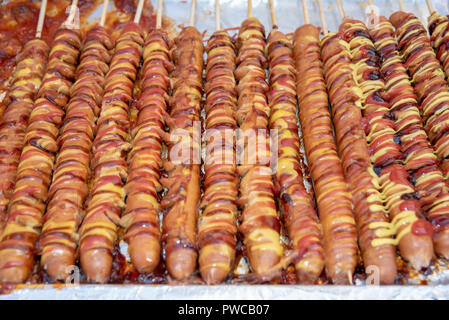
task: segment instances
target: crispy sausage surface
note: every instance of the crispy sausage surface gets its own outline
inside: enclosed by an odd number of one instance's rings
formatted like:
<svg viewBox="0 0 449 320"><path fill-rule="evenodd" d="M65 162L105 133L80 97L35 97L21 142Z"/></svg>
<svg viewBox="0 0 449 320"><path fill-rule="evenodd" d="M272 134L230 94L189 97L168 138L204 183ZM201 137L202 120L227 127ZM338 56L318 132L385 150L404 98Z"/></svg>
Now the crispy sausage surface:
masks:
<svg viewBox="0 0 449 320"><path fill-rule="evenodd" d="M161 155L163 140L162 136L165 126L165 114L167 107L169 80L169 73L173 67L170 57L170 42L166 33L160 30L152 30L146 37L143 53L143 61L141 95L137 103L138 115L136 126L132 129L133 146L128 156L129 168L129 175L125 189L127 193L126 208L126 214L122 219L125 230L125 240L130 244L128 248L132 263L140 273L151 273L159 263L161 254L159 218L158 214L160 210L158 193L162 190L159 180L162 163Z"/></svg>
<svg viewBox="0 0 449 320"><path fill-rule="evenodd" d="M238 176L236 170L236 161L234 131L237 125L234 115L234 110L237 103L236 92L236 82L234 76L236 58L234 45L226 31L217 31L211 36L206 47L208 56L206 70L206 82L205 86L206 100L205 108L206 114L206 154L204 168L204 192L201 202L202 214L199 222L198 239L200 248L199 263L200 272L204 280L209 284L221 283L228 275L232 269L235 258L237 225L236 227L237 209L236 201L238 194Z"/></svg>
<svg viewBox="0 0 449 320"><path fill-rule="evenodd" d="M57 139L64 114L64 108L69 98L71 85L74 78L81 44L79 31L61 28L56 33L49 56L47 70L41 84L35 104L31 113L25 137L24 145L17 171L17 179L8 210L8 217L0 239L0 282L22 283L26 281L34 266L35 246L42 227L42 215L45 209L48 196L48 190L51 180L55 157L58 147Z"/></svg>
<svg viewBox="0 0 449 320"><path fill-rule="evenodd" d="M76 75L76 81L71 88L71 99L65 108L66 113L60 136L58 139L59 151L56 161L52 182L49 191L49 201L46 212L43 218L44 223L39 242L41 254L41 264L44 270L55 280L64 280L71 274L71 266L75 265L75 252L77 241L77 232L84 213L84 205L88 192L88 180L90 173L90 152L96 129L96 121L100 111L100 106L103 94L104 78L108 70L111 57L111 51L115 45L104 28L95 26L86 34Z"/></svg>
<svg viewBox="0 0 449 320"><path fill-rule="evenodd" d="M200 147L199 143L200 131L200 118L202 91L203 51L202 36L195 27L185 27L175 40L175 44L171 53L176 69L171 73L172 89L172 96L170 100L171 109L169 122L170 132L169 155L168 161L163 164L167 175L161 178L162 185L167 190L161 202L164 211L163 226L163 239L165 243L165 259L168 272L175 279L182 280L191 276L196 271L198 253L197 249L197 230L198 204L200 196Z"/></svg>
<svg viewBox="0 0 449 320"><path fill-rule="evenodd" d="M291 43L281 31L273 30L268 37L267 50L269 62L269 74L270 90L268 94L268 99L271 112L269 125L271 130L277 130L278 152L276 160L275 183L279 191L278 198L282 209L284 222L296 256L295 261L295 266L298 279L301 283L314 283L320 275L324 267L324 258L322 233L312 201L304 186L302 173L304 169L300 157L300 142L299 138L296 111L295 68Z"/></svg>
<svg viewBox="0 0 449 320"><path fill-rule="evenodd" d="M24 143L24 139L29 117L46 68L49 49L48 45L43 41L39 39L35 39L28 42L20 53L16 57L17 64L8 94L2 102L6 108L0 123L0 231L5 221L8 205L14 189L19 161Z"/></svg>
<svg viewBox="0 0 449 320"><path fill-rule="evenodd" d="M306 153L314 186L320 220L323 229L326 272L334 283L348 283L354 272L357 262L357 237L352 209L352 198L345 180L333 134L332 124L328 104L328 97L323 72L320 50L319 30L312 25L304 25L296 30L294 37L294 50L296 69L296 80L300 119Z"/></svg>
<svg viewBox="0 0 449 320"><path fill-rule="evenodd" d="M412 175L423 207L426 213L428 220L432 223L434 231L434 246L437 254L444 257L449 258L449 221L447 176L448 172L447 161L445 153L448 149L443 146L449 141L446 137L448 128L449 106L449 92L444 73L441 69L440 64L433 51L426 29L419 20L412 13L396 12L390 18L390 22L394 25L398 51L400 51L406 68L414 85L414 91L418 99L425 130L429 139L432 144L439 159L442 172L435 166L421 167Z"/></svg>
<svg viewBox="0 0 449 320"><path fill-rule="evenodd" d="M365 267L374 266L378 268L381 281L385 283L393 283L396 273L395 249L391 242L394 241L389 233L389 226L380 192L376 187L378 183L377 178L373 172L364 130L362 126L361 102L361 90L357 85L352 64L350 48L342 33L333 33L325 36L322 41L322 52L325 74L332 110L337 143L345 177L351 192L358 232L359 243Z"/></svg>
<svg viewBox="0 0 449 320"><path fill-rule="evenodd" d="M236 113L236 118L242 134L238 137L238 150L237 155L239 163L238 171L241 178L239 205L242 212L240 218L240 231L243 235L247 253L252 270L259 275L269 273L280 261L283 254L283 248L280 242L280 222L275 202L274 187L271 168L267 166L270 159L270 149L267 130L270 112L266 97L266 93L269 89L265 79L265 68L267 64L265 53L266 44L264 27L257 18L249 18L242 22L237 41L238 54L235 75L238 82L237 90L238 94L238 109Z"/></svg>
<svg viewBox="0 0 449 320"><path fill-rule="evenodd" d="M402 257L417 269L428 266L433 254L433 248L431 235L417 235L412 232L412 228L415 223L426 223L425 219L421 221L418 216L421 209L417 200L413 198L415 189L409 181L410 177L402 163L402 155L400 144L396 143L395 137L396 133L394 121L389 116L391 107L385 92L385 83L379 67L379 59L367 28L361 21L346 19L340 28L349 44L355 69L356 82L361 91L360 96L365 132L372 164L377 171L379 188L385 201L385 207L388 211L391 224L390 231L384 230L385 234L390 233L395 235L394 244L398 245Z"/></svg>
<svg viewBox="0 0 449 320"><path fill-rule="evenodd" d="M97 133L92 146L92 158L91 165L93 172L92 184L85 216L79 230L79 247L80 263L83 270L88 279L95 282L104 283L108 280L111 273L112 263L112 252L117 239L117 225L125 205L124 201L125 195L124 185L127 179L127 171L126 154L130 148L129 139L129 105L133 97L133 88L141 58L142 47L144 43L143 32L137 24L130 23L125 26L115 45L115 51L110 63L110 67L105 79L103 96L100 115L97 122Z"/></svg>

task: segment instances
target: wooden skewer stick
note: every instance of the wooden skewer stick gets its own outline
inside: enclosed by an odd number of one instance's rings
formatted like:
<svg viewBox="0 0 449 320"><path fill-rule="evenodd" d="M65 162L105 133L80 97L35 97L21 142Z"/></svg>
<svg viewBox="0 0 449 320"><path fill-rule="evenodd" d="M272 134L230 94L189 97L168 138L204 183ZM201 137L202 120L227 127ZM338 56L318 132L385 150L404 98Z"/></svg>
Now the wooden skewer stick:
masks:
<svg viewBox="0 0 449 320"><path fill-rule="evenodd" d="M162 0L158 0L157 14L156 21L156 29L161 29L162 25L162 16L163 2Z"/></svg>
<svg viewBox="0 0 449 320"><path fill-rule="evenodd" d="M339 12L341 16L341 17L343 21L346 17L343 5L342 4L341 0L337 0L337 4Z"/></svg>
<svg viewBox="0 0 449 320"><path fill-rule="evenodd" d="M219 0L216 0L215 3L215 8L216 24L216 31L217 31L221 30L220 13L220 4Z"/></svg>
<svg viewBox="0 0 449 320"><path fill-rule="evenodd" d="M190 17L189 26L194 26L195 24L195 18L196 4L196 0L191 0Z"/></svg>
<svg viewBox="0 0 449 320"><path fill-rule="evenodd" d="M318 4L320 17L322 25L323 33L326 35L328 32L327 24L325 18L322 2L322 0L318 0Z"/></svg>
<svg viewBox="0 0 449 320"><path fill-rule="evenodd" d="M42 34L43 27L46 13L47 4L47 0L42 0L37 26L36 31L36 38L40 38Z"/></svg>
<svg viewBox="0 0 449 320"><path fill-rule="evenodd" d="M401 11L405 11L405 7L402 0L398 0L399 6Z"/></svg>
<svg viewBox="0 0 449 320"><path fill-rule="evenodd" d="M431 14L435 12L433 5L431 1L432 0L426 0L426 2L428 9L430 13Z"/></svg>
<svg viewBox="0 0 449 320"><path fill-rule="evenodd" d="M107 13L108 8L109 4L109 0L104 0L102 14L100 22L100 26L103 27L105 24Z"/></svg>
<svg viewBox="0 0 449 320"><path fill-rule="evenodd" d="M248 18L252 17L253 13L252 0L248 0Z"/></svg>
<svg viewBox="0 0 449 320"><path fill-rule="evenodd" d="M67 22L69 25L74 23L75 17L76 17L76 13L78 8L78 0L73 0L71 5L69 17L68 16Z"/></svg>
<svg viewBox="0 0 449 320"><path fill-rule="evenodd" d="M134 23L138 24L142 15L143 7L145 0L139 0L139 2L136 11L134 21Z"/></svg>
<svg viewBox="0 0 449 320"><path fill-rule="evenodd" d="M302 5L303 11L305 22L305 24L309 24L310 22L308 10L306 1L308 0L302 0Z"/></svg>
<svg viewBox="0 0 449 320"><path fill-rule="evenodd" d="M375 7L373 1L374 0L368 0L368 5L370 6L371 10L371 12L375 12Z"/></svg>
<svg viewBox="0 0 449 320"><path fill-rule="evenodd" d="M269 0L270 13L271 15L272 25L273 29L277 29L278 28L277 23L277 21L274 6L273 0Z"/></svg>

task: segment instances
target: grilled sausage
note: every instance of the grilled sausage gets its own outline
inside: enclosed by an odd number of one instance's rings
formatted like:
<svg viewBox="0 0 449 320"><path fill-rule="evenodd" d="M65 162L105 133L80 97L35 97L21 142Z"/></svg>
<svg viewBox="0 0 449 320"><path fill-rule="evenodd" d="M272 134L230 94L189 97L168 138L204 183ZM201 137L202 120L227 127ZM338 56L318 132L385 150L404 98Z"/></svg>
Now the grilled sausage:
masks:
<svg viewBox="0 0 449 320"><path fill-rule="evenodd" d="M294 36L294 50L296 69L296 80L300 119L306 153L314 186L320 220L323 229L326 272L334 283L347 283L353 274L357 263L357 237L351 202L352 198L344 178L343 171L333 136L331 118L328 106L328 98L323 73L323 67L320 57L320 47L319 30L312 25L308 24L297 29Z"/></svg>
<svg viewBox="0 0 449 320"><path fill-rule="evenodd" d="M236 113L236 118L242 134L238 136L238 150L237 155L239 164L238 171L241 178L239 205L242 211L241 218L240 231L243 235L250 266L256 274L261 275L269 273L280 261L283 254L283 248L280 242L280 222L275 203L274 187L271 168L267 166L270 160L269 139L267 139L267 130L270 112L266 97L268 86L265 80L265 69L267 62L265 55L265 33L263 25L255 18L248 18L242 23L237 42L238 55L235 75L238 82L237 90L238 94L238 109Z"/></svg>
<svg viewBox="0 0 449 320"><path fill-rule="evenodd" d="M169 124L171 137L169 147L169 159L163 164L167 175L161 178L162 185L167 191L161 202L161 206L164 211L163 226L163 241L165 241L166 264L168 272L174 279L181 280L186 279L195 272L197 264L197 230L198 204L200 196L200 155L199 148L201 99L202 92L203 51L202 36L195 27L185 27L175 40L175 45L172 49L172 57L175 64L175 70L171 73L172 81L172 96L170 100L171 111ZM178 136L181 140L177 141Z"/></svg>
<svg viewBox="0 0 449 320"><path fill-rule="evenodd" d="M31 113L25 137L24 145L17 171L17 179L12 197L9 205L8 216L0 241L0 282L22 283L26 281L34 266L35 246L41 230L42 222L42 217L48 197L48 189L51 181L55 155L58 150L57 138L64 114L63 108L68 100L79 54L81 43L78 31L62 28L56 32L50 53L46 72L39 90L37 99Z"/></svg>
<svg viewBox="0 0 449 320"><path fill-rule="evenodd" d="M236 58L234 45L226 31L216 31L209 40L206 49L208 56L206 70L206 82L205 86L206 100L205 106L206 116L206 154L204 168L204 194L201 201L202 214L199 221L198 240L200 249L199 262L200 273L207 284L221 283L229 274L233 266L235 258L237 225L236 227L237 209L236 201L238 194L238 176L236 170L236 163L234 131L237 125L234 115L234 110L237 103L236 92L236 82L234 76Z"/></svg>
<svg viewBox="0 0 449 320"><path fill-rule="evenodd" d="M89 160L91 147L95 132L96 121L99 114L101 101L103 94L104 78L108 70L112 50L114 45L104 27L95 26L89 31L85 37L76 76L76 81L71 89L71 99L65 108L66 113L64 122L58 142L60 147L56 161L53 179L49 191L49 200L47 210L43 218L44 223L39 243L41 254L41 264L44 270L55 280L64 280L70 275L71 266L75 265L75 252L77 241L77 232L83 216L84 203L88 192L88 180L90 172Z"/></svg>
<svg viewBox="0 0 449 320"><path fill-rule="evenodd" d="M289 237L292 241L294 250L297 255L295 259L295 266L298 279L301 283L314 283L323 271L324 265L324 257L321 228L311 199L306 190L303 182L302 167L300 160L300 147L296 111L295 70L292 45L283 33L273 29L268 38L267 50L269 62L269 70L270 90L268 94L268 99L271 112L270 119L270 129L278 131L278 150L275 176L275 183L280 191L278 196L283 212L283 218Z"/></svg>
<svg viewBox="0 0 449 320"><path fill-rule="evenodd" d="M442 172L436 166L423 167L416 171L413 176L423 208L427 214L428 220L432 223L434 231L434 246L437 254L444 257L449 257L449 225L448 194L446 158L444 144L448 141L445 137L447 130L447 118L449 114L449 93L443 72L431 46L430 40L426 34L426 29L412 13L396 12L389 19L396 29L395 33L398 43L397 48L401 53L406 67L414 84L414 91L418 97L425 130L430 141L433 145L439 159ZM446 182L441 179L446 178Z"/></svg>
<svg viewBox="0 0 449 320"><path fill-rule="evenodd" d="M143 60L141 94L137 104L138 113L137 124L132 130L133 146L128 156L129 168L129 176L125 188L127 195L126 206L126 214L122 219L125 230L125 239L129 245L128 250L133 264L140 273L151 273L159 263L161 252L159 218L158 214L160 210L158 193L162 190L159 180L162 167L162 160L161 156L163 139L162 134L165 127L165 122L164 118L167 106L169 81L169 73L173 67L169 53L171 44L166 33L160 30L152 30L146 38L143 54Z"/></svg>
<svg viewBox="0 0 449 320"><path fill-rule="evenodd" d="M6 108L2 119L0 123L0 224L0 231L5 221L8 205L13 192L17 173L17 169L24 142L24 139L29 117L31 113L34 101L46 69L49 47L45 42L39 39L35 39L26 43L21 53L18 54L16 60L17 65L12 78L12 82L8 94L2 102Z"/></svg>
<svg viewBox="0 0 449 320"><path fill-rule="evenodd" d="M376 187L378 183L377 178L373 173L364 130L362 127L361 102L360 92L353 75L353 68L350 49L342 33L333 33L325 36L322 41L322 53L326 80L331 104L337 143L345 177L352 194L352 198L357 225L359 242L365 267L374 266L378 268L382 283L393 283L396 273L395 249L392 243L393 239L387 232L389 228L380 192Z"/></svg>
<svg viewBox="0 0 449 320"><path fill-rule="evenodd" d="M105 283L109 278L112 266L112 253L117 237L117 225L125 205L124 201L125 195L124 186L127 176L126 154L130 147L129 141L129 122L128 113L133 91L133 86L141 59L141 53L144 42L143 32L137 24L130 23L125 26L115 45L115 52L110 63L110 68L106 76L100 115L97 122L97 132L92 149L93 156L91 165L93 170L92 188L89 196L87 210L79 231L80 236L79 249L81 267L89 280L101 283Z"/></svg>

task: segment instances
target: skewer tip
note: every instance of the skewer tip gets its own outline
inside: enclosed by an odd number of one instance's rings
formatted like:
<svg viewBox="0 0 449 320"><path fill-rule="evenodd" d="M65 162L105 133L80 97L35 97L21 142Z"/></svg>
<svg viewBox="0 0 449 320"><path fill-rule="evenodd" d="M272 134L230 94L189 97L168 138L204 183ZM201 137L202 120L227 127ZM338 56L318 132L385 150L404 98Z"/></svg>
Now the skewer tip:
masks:
<svg viewBox="0 0 449 320"><path fill-rule="evenodd" d="M158 0L157 14L156 25L156 29L161 29L162 25L162 14L163 4L162 0Z"/></svg>
<svg viewBox="0 0 449 320"><path fill-rule="evenodd" d="M109 4L109 0L104 0L102 13L100 22L100 26L102 26L102 28L105 24L107 13L108 8Z"/></svg>
<svg viewBox="0 0 449 320"><path fill-rule="evenodd" d="M142 14L144 4L145 0L139 0L139 2L136 11L134 21L134 23L138 24L140 21Z"/></svg>
<svg viewBox="0 0 449 320"><path fill-rule="evenodd" d="M47 4L47 0L42 0L41 6L39 14L38 21L36 29L36 38L40 38L42 34L43 27L46 13Z"/></svg>
<svg viewBox="0 0 449 320"><path fill-rule="evenodd" d="M306 0L302 0L303 15L304 15L305 24L309 24L310 22L308 11L307 4Z"/></svg>
<svg viewBox="0 0 449 320"><path fill-rule="evenodd" d="M272 26L273 29L278 29L277 22L275 11L274 4L273 0L269 0L270 14L271 14Z"/></svg>
<svg viewBox="0 0 449 320"><path fill-rule="evenodd" d="M194 26L195 24L195 16L196 4L196 0L191 0L190 17L189 26Z"/></svg>
<svg viewBox="0 0 449 320"><path fill-rule="evenodd" d="M324 34L326 35L328 32L327 25L323 8L322 1L323 0L317 0L318 2L319 11L320 17L322 24L322 29Z"/></svg>
<svg viewBox="0 0 449 320"><path fill-rule="evenodd" d="M220 4L219 0L216 0L215 3L215 7L216 23L216 31L222 30L221 29L220 12Z"/></svg>

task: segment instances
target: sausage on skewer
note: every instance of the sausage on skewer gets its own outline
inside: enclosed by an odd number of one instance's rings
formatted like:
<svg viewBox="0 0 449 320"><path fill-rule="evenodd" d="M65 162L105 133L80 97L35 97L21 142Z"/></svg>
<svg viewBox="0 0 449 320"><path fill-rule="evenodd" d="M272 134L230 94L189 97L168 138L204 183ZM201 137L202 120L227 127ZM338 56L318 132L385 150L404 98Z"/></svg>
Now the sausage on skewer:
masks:
<svg viewBox="0 0 449 320"><path fill-rule="evenodd" d="M385 234L391 233L396 235L394 243L398 245L402 257L418 270L423 267L428 266L433 255L432 239L430 234L418 235L412 232L414 224L425 224L427 221L417 218L420 211L419 201L415 198L415 189L409 181L410 177L402 163L402 154L400 146L395 140L396 131L394 122L389 118L390 104L385 95L385 84L378 66L378 57L367 28L361 21L345 19L340 28L343 33L350 48L353 63L355 67L354 73L356 82L360 90L361 107L363 116L363 122L371 160L379 178L379 186L385 201L385 206L388 210L391 227L391 231L384 230ZM368 228L375 228L376 224L370 224Z"/></svg>
<svg viewBox="0 0 449 320"><path fill-rule="evenodd" d="M39 243L41 254L41 264L44 270L55 280L65 280L70 274L71 266L75 265L75 252L77 240L77 232L83 216L84 203L88 192L88 180L90 173L89 159L92 142L94 138L96 121L100 111L105 76L108 71L113 47L113 42L103 27L97 26L88 31L85 37L76 76L77 80L71 88L71 97L66 109L65 119L58 142L60 146L55 166L52 183L49 190L49 201L46 213L43 218L44 223Z"/></svg>
<svg viewBox="0 0 449 320"><path fill-rule="evenodd" d="M17 173L17 168L24 143L24 139L29 117L32 110L35 97L39 89L46 68L49 49L48 45L43 41L39 39L35 39L28 42L20 54L16 58L17 64L9 92L4 101L6 109L0 124L0 230L5 222L8 205L13 192Z"/></svg>
<svg viewBox="0 0 449 320"><path fill-rule="evenodd" d="M166 33L160 30L152 30L146 38L143 54L143 61L141 95L137 103L138 115L137 123L131 132L133 139L133 147L128 155L129 169L129 175L125 189L127 194L126 209L126 214L122 219L122 224L125 228L125 234L124 238L129 244L128 250L133 264L140 273L151 273L159 263L161 250L159 220L159 198L158 193L162 188L159 182L162 165L161 155L165 122L166 103L168 99L169 73L173 67L170 58L170 48L171 44Z"/></svg>
<svg viewBox="0 0 449 320"><path fill-rule="evenodd" d="M344 173L353 197L354 212L356 217L360 245L365 267L373 266L377 267L381 281L385 283L393 283L396 273L396 255L393 240L389 233L389 225L385 212L380 192L376 187L379 183L372 169L364 131L362 127L362 116L360 111L361 105L360 93L354 78L350 51L342 33L333 33L325 36L322 41L322 52L325 74L332 110L338 148L342 163Z"/></svg>
<svg viewBox="0 0 449 320"><path fill-rule="evenodd" d="M163 226L163 241L165 241L166 263L167 269L171 276L177 280L187 279L196 270L197 262L197 230L198 204L200 196L200 153L199 148L201 99L202 95L203 49L202 36L195 27L185 27L177 37L171 54L175 65L175 70L171 73L173 93L170 102L171 109L169 123L171 139L165 139L169 144L169 159L163 164L167 175L161 178L162 185L167 191L161 202L161 206L164 211Z"/></svg>
<svg viewBox="0 0 449 320"><path fill-rule="evenodd" d="M289 237L292 241L295 254L295 267L298 278L301 283L314 283L320 275L324 267L324 257L321 228L311 199L305 188L303 181L302 166L300 159L300 142L299 138L296 111L295 70L291 43L283 33L277 30L273 30L268 37L267 50L269 62L269 71L270 89L268 97L271 112L270 121L270 130L277 130L278 150L276 165L275 182L279 191L279 199L283 213L283 218Z"/></svg>
<svg viewBox="0 0 449 320"><path fill-rule="evenodd" d="M20 283L26 281L33 268L35 253L35 245L40 233L42 222L42 216L48 196L48 190L51 180L55 154L58 150L57 138L64 114L63 108L66 104L70 94L70 90L75 74L81 44L81 40L78 31L65 28L61 28L56 33L48 61L47 70L38 93L38 97L31 113L28 127L26 132L24 146L17 172L17 180L9 206L8 217L0 241L0 282L7 282Z"/></svg>
<svg viewBox="0 0 449 320"><path fill-rule="evenodd" d="M269 142L267 138L267 129L270 111L265 95L269 88L265 80L265 69L267 62L265 55L265 33L263 25L254 17L245 20L241 26L237 43L238 54L235 75L238 82L237 90L238 94L238 110L235 115L242 134L238 138L238 153L239 165L238 169L241 179L239 204L242 209L240 231L244 237L244 242L251 267L256 274L261 275L269 273L280 261L283 254L283 249L280 242L280 223L274 197L274 187L271 168L267 166L270 158Z"/></svg>
<svg viewBox="0 0 449 320"><path fill-rule="evenodd" d="M237 103L236 90L236 82L234 76L236 58L234 45L226 31L216 31L209 40L206 49L208 56L205 87L206 99L205 107L206 115L206 155L204 167L204 194L201 201L202 214L199 222L198 239L200 248L199 263L200 272L204 280L209 284L221 283L228 275L234 263L236 251L236 235L237 231L236 220L237 216L238 176L236 170L236 162L234 134L237 125L234 115L234 110Z"/></svg>
<svg viewBox="0 0 449 320"><path fill-rule="evenodd" d="M141 58L142 47L144 43L143 32L137 23L128 23L116 43L115 52L110 63L110 67L105 80L101 111L97 124L98 128L92 147L93 156L92 160L93 180L86 213L79 231L80 236L79 249L81 267L89 280L102 283L106 282L110 276L112 265L112 252L117 239L117 225L125 205L124 201L125 195L124 187L127 177L127 171L126 154L130 147L129 141L129 105L132 99L133 88Z"/></svg>
<svg viewBox="0 0 449 320"><path fill-rule="evenodd" d="M328 98L323 73L323 68L320 56L320 48L319 29L309 24L297 29L294 36L294 50L296 69L296 79L299 108L299 113L306 153L315 190L320 220L323 229L326 271L333 283L348 283L348 274L351 278L357 265L357 236L354 218L352 210L351 195L345 181L341 164L333 136L331 118L328 106Z"/></svg>
<svg viewBox="0 0 449 320"><path fill-rule="evenodd" d="M404 65L409 72L414 85L415 92L419 100L425 130L431 143L435 146L436 153L441 161L444 136L447 129L447 118L449 114L449 93L443 72L433 51L425 28L413 14L402 12L396 12L389 19L396 29L395 33L398 43L398 49L401 53L404 61ZM432 223L434 231L434 246L437 254L449 259L449 235L448 184L441 180L441 173L434 165L418 169L412 176L428 219ZM444 159L440 165L447 182L447 170Z"/></svg>

